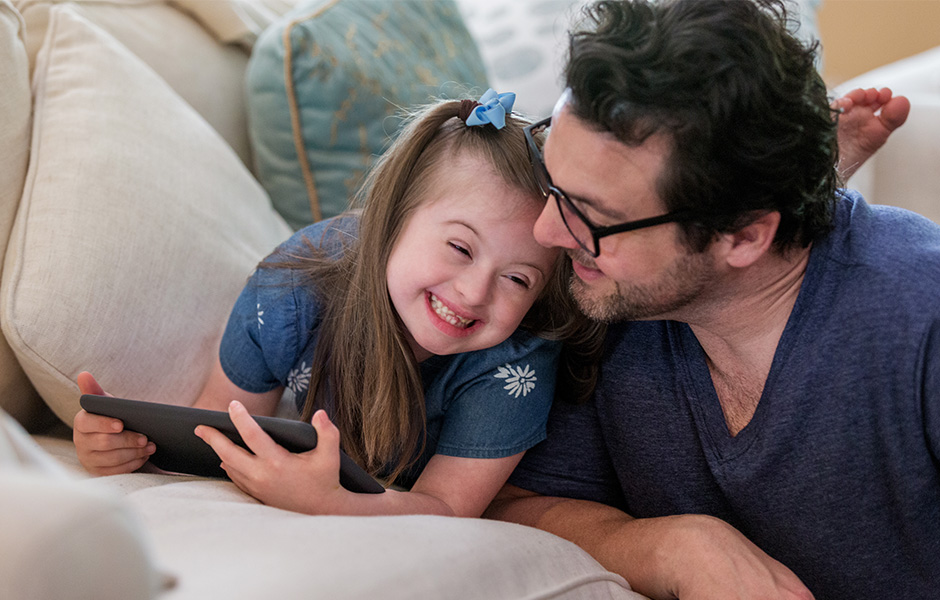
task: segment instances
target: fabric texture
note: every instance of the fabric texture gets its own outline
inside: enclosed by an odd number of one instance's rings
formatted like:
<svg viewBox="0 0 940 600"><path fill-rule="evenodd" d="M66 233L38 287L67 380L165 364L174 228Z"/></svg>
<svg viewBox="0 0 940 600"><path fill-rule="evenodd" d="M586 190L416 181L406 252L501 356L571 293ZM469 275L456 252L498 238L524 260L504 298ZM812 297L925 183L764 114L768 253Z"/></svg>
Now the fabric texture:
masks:
<svg viewBox="0 0 940 600"><path fill-rule="evenodd" d="M43 398L63 421L70 424L79 407L75 376L87 369L114 395L171 403L188 403L195 398L214 359L228 311L255 263L291 232L271 207L267 196L221 137L147 66L107 34L83 18L68 4L50 10L49 34L34 71L35 105L30 165L5 264L0 297L0 319L6 339Z"/></svg>
<svg viewBox="0 0 940 600"><path fill-rule="evenodd" d="M219 42L238 45L250 53L257 38L267 27L295 6L295 0L169 0L175 5L195 17Z"/></svg>
<svg viewBox="0 0 940 600"><path fill-rule="evenodd" d="M470 458L499 458L523 452L545 437L545 422L554 393L554 384L560 345L519 331L494 348L454 355L432 357L420 365L425 392L427 437L424 454L398 483L407 487L412 485L434 453ZM260 393L282 386L301 411L306 400L321 311L316 290L299 285L301 277L294 269L259 268L242 292L233 309L221 343L220 362L230 380L245 391ZM358 220L352 217L338 217L303 228L278 250L283 256L307 256L304 239L338 257L344 246L354 240ZM281 258L268 258L273 263Z"/></svg>
<svg viewBox="0 0 940 600"><path fill-rule="evenodd" d="M116 494L106 490L90 489L67 474L66 470L40 448L10 416L0 411L0 528L0 540L0 597L19 600L44 600L52 598L99 598L111 600L155 598L168 581L155 568L150 548L136 518Z"/></svg>
<svg viewBox="0 0 940 600"><path fill-rule="evenodd" d="M766 552L794 571L818 599L902 597L923 600L936 597L940 573L940 323L940 226L912 213L895 208L871 206L854 194L838 202L835 231L814 245L800 293L781 338L759 403L750 423L733 438L729 435L702 349L688 325L664 321L620 324L611 328L595 403L577 406L557 404L550 418L548 441L528 452L510 482L539 493L590 499L614 505L639 518L688 513L713 515L729 522Z"/></svg>
<svg viewBox="0 0 940 600"><path fill-rule="evenodd" d="M46 37L51 11L60 5L67 5L77 14L104 30L150 67L181 97L206 119L209 123L236 152L244 164L251 165L251 155L247 132L244 87L244 75L249 56L239 47L222 45L194 19L163 0L18 0L18 6L27 24L27 52L32 66ZM172 36L172 43L167 43L168 36ZM217 4L216 0L202 4Z"/></svg>
<svg viewBox="0 0 940 600"><path fill-rule="evenodd" d="M8 0L0 0L0 113L3 117L3 125L0 129L0 272L24 183L29 152L31 99L27 58L24 44L25 28L21 17ZM35 423L40 420L44 410L41 400L19 364L4 337L0 334L0 407L22 423Z"/></svg>
<svg viewBox="0 0 940 600"><path fill-rule="evenodd" d="M346 209L375 158L383 152L400 127L399 111L441 97L463 97L468 89L480 94L488 88L482 61L453 1L397 0L317 0L304 2L260 35L247 70L249 126L257 174L275 206L295 230Z"/></svg>

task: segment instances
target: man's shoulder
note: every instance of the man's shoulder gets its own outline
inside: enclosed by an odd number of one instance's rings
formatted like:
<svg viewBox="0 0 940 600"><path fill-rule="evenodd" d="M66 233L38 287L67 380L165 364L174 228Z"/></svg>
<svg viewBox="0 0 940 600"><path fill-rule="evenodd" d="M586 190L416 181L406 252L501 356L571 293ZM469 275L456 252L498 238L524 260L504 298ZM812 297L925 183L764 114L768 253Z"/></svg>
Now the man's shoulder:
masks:
<svg viewBox="0 0 940 600"><path fill-rule="evenodd" d="M840 202L834 231L829 237L827 254L830 259L859 272L843 272L857 279L862 272L870 285L879 284L933 290L940 293L940 226L921 215L897 207L868 204L856 193L847 193Z"/></svg>

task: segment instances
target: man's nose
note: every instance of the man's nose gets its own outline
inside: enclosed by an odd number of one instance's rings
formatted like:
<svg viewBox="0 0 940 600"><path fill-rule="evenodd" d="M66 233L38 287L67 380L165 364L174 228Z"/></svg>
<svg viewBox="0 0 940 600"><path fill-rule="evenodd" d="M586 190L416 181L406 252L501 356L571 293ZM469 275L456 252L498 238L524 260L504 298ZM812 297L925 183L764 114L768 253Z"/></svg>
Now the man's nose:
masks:
<svg viewBox="0 0 940 600"><path fill-rule="evenodd" d="M568 229L563 220L558 202L554 196L550 194L543 209L535 223L533 230L534 236L537 242L544 247L558 247L576 249L579 245Z"/></svg>

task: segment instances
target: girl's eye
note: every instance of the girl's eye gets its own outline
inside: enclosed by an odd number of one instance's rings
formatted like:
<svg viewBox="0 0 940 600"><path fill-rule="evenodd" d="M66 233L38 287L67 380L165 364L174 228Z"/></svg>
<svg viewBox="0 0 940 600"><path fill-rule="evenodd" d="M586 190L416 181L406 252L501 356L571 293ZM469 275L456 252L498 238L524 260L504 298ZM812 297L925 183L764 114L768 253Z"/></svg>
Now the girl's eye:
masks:
<svg viewBox="0 0 940 600"><path fill-rule="evenodd" d="M471 256L469 250L458 244L453 242L449 242L449 245L456 251L469 257Z"/></svg>
<svg viewBox="0 0 940 600"><path fill-rule="evenodd" d="M521 286L526 289L529 289L529 284L527 280L521 277L513 275L507 276L509 280Z"/></svg>

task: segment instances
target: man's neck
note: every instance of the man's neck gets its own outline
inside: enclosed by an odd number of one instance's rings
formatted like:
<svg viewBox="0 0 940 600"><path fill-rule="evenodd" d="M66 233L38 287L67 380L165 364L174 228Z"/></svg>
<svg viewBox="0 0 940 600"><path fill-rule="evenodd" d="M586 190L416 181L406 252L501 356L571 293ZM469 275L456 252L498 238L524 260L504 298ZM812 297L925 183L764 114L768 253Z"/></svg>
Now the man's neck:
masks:
<svg viewBox="0 0 940 600"><path fill-rule="evenodd" d="M798 296L808 263L810 248L790 250L787 254L770 253L745 270L725 273L716 289L720 290L713 298L707 299L686 319L705 352L715 388L722 406L730 434L735 435L748 424L756 409L780 339Z"/></svg>

